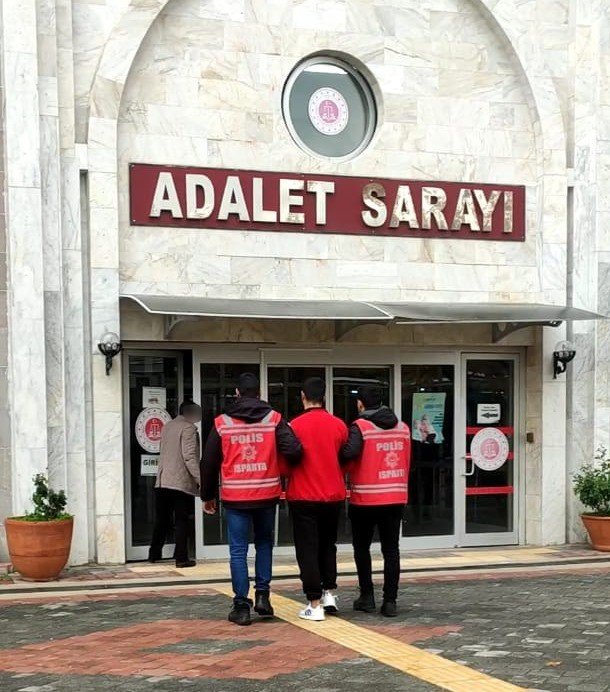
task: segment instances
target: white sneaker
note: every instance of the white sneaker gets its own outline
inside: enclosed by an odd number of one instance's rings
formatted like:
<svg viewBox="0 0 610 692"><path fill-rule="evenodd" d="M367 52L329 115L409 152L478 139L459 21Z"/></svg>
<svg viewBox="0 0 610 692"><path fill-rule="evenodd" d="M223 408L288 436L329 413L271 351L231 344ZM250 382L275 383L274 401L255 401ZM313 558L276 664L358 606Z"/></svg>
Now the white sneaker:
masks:
<svg viewBox="0 0 610 692"><path fill-rule="evenodd" d="M338 613L337 597L330 591L324 591L322 595L321 601L321 605L326 613L330 614L334 614Z"/></svg>
<svg viewBox="0 0 610 692"><path fill-rule="evenodd" d="M325 614L324 609L321 604L317 607L313 607L309 602L308 604L304 609L299 612L299 617L306 620L315 621L325 621Z"/></svg>

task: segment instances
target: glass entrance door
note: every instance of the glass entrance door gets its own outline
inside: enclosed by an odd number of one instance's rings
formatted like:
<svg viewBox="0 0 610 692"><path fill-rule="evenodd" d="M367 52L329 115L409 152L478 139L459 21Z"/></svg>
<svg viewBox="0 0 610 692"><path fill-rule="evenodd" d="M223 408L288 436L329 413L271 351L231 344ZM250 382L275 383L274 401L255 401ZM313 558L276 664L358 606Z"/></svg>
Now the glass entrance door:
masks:
<svg viewBox="0 0 610 692"><path fill-rule="evenodd" d="M126 352L126 377L124 383L124 394L127 429L125 441L126 539L126 560L142 560L147 559L154 521L154 488L156 480L156 467L161 427L165 421L176 416L183 394L183 371L182 354L167 352L134 352ZM164 548L163 557L171 558L173 554L172 536Z"/></svg>
<svg viewBox="0 0 610 692"><path fill-rule="evenodd" d="M463 357L462 362L464 401L462 423L463 456L457 463L461 466L460 503L461 545L468 546L502 544L513 544L518 542L517 524L518 446L518 361L516 356L505 357L473 355Z"/></svg>

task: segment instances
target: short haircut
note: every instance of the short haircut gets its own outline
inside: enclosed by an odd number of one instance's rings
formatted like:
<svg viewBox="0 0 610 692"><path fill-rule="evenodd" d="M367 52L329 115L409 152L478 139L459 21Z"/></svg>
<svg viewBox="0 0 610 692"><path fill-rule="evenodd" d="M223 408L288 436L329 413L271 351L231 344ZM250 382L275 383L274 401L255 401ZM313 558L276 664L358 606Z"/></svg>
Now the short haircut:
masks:
<svg viewBox="0 0 610 692"><path fill-rule="evenodd" d="M375 409L381 407L383 398L383 393L381 387L372 384L370 385L365 385L360 387L358 391L358 398L367 409Z"/></svg>
<svg viewBox="0 0 610 692"><path fill-rule="evenodd" d="M240 375L237 381L237 385L236 387L240 395L240 396L254 398L260 396L260 383L258 377L252 373L247 372Z"/></svg>
<svg viewBox="0 0 610 692"><path fill-rule="evenodd" d="M326 385L325 381L319 377L310 377L304 381L302 389L304 395L307 401L316 404L323 405L325 397Z"/></svg>
<svg viewBox="0 0 610 692"><path fill-rule="evenodd" d="M180 405L179 410L179 415L187 415L198 414L202 412L201 406L197 404L191 400L188 399L183 401Z"/></svg>

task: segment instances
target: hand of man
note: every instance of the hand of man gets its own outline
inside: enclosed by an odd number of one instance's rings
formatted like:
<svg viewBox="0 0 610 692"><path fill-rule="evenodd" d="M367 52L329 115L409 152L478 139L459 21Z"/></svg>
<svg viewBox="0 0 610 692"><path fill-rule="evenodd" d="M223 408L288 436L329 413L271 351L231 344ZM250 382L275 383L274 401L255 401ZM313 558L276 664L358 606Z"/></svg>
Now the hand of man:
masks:
<svg viewBox="0 0 610 692"><path fill-rule="evenodd" d="M213 500L209 500L204 502L203 507L205 513L211 515L215 514L216 512L217 506L217 502L214 498Z"/></svg>

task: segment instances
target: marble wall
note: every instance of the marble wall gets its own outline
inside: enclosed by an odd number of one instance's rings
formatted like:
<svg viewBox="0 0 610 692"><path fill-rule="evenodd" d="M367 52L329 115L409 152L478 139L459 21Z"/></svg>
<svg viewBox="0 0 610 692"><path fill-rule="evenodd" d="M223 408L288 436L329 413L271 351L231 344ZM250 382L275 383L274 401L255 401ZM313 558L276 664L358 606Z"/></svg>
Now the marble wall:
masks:
<svg viewBox="0 0 610 692"><path fill-rule="evenodd" d="M134 61L121 101L118 134L121 287L122 291L234 296L440 300L493 300L562 302L564 295L565 245L560 242L542 243L537 210L538 180L541 172L534 100L512 50L475 3L457 0L441 3L407 0L376 3L346 0L323 3L279 3L272 12L244 3L202 3L197 0L178 0L168 3L148 33ZM128 225L128 162L141 162L304 171L336 174L442 180L511 182L528 185L528 235L525 244L352 237L141 228ZM339 164L307 155L292 141L282 118L280 101L283 84L294 65L307 54L326 49L343 51L361 61L371 73L380 93L381 122L372 145L353 162ZM91 192L103 198L104 188Z"/></svg>
<svg viewBox="0 0 610 692"><path fill-rule="evenodd" d="M0 561L6 554L5 535L2 526L2 519L12 513L11 460L10 454L11 450L10 425L8 399L8 327L7 304L7 276L5 183L6 181L4 151L4 108L0 105ZM4 103L4 82L2 66L0 61L0 104Z"/></svg>

